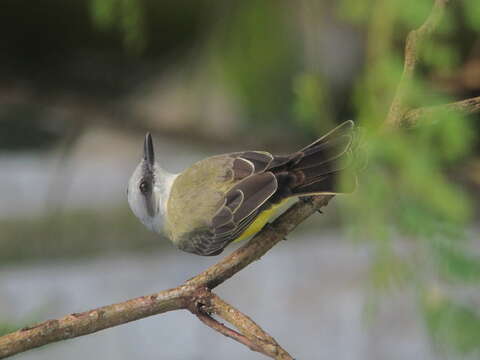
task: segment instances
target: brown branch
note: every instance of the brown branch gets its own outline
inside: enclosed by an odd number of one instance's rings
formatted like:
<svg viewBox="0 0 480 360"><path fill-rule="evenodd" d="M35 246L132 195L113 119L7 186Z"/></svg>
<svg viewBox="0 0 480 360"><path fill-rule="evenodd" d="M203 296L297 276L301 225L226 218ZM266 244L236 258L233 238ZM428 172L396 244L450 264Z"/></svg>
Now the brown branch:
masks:
<svg viewBox="0 0 480 360"><path fill-rule="evenodd" d="M246 346L253 351L264 353L263 350L245 336L232 329L229 328L223 324L213 318L209 315L201 312L194 313L199 319L202 322L209 327L225 336L230 338Z"/></svg>
<svg viewBox="0 0 480 360"><path fill-rule="evenodd" d="M206 287L210 289L220 284L254 261L258 259L282 239L299 224L323 206L327 205L332 196L317 196L308 201L299 201L242 247L236 250L216 264L179 287L154 294L103 307L79 314L72 314L59 319L50 320L0 337L0 359L54 342L89 334L108 328L146 317L174 310L191 308L192 304L198 300L198 290ZM228 317L228 312L221 311L222 307L217 302L217 308L220 316L224 317L242 331L253 331L252 322L247 316L239 316L237 320ZM244 335L251 341L258 345L252 338ZM289 357L276 357L281 360Z"/></svg>
<svg viewBox="0 0 480 360"><path fill-rule="evenodd" d="M436 0L430 14L424 23L417 29L412 31L408 34L405 47L404 64L404 69L386 119L385 124L386 127L394 128L400 126L405 113L409 110L405 103L405 98L414 75L415 68L418 60L418 50L422 42L428 38L437 26L445 10L448 0Z"/></svg>
<svg viewBox="0 0 480 360"><path fill-rule="evenodd" d="M196 289L191 286L182 285L176 288L145 296L140 297L116 304L104 306L96 309L81 313L74 313L58 319L43 322L0 337L0 358L4 358L27 350L47 344L96 332L114 326L143 318L149 316L169 311L185 308L185 298L193 295Z"/></svg>
<svg viewBox="0 0 480 360"><path fill-rule="evenodd" d="M438 105L436 106L424 107L407 111L404 115L402 119L402 126L408 127L412 127L418 124L420 120L428 119L432 119L436 114L448 112L457 112L463 114L472 114L480 112L480 96L472 98L447 104Z"/></svg>
<svg viewBox="0 0 480 360"><path fill-rule="evenodd" d="M277 343L275 339L266 333L263 329L247 316L238 310L228 304L216 295L212 294L210 301L212 312L235 326L241 333L258 346L263 349L263 353L272 358L280 360L293 360L293 358Z"/></svg>

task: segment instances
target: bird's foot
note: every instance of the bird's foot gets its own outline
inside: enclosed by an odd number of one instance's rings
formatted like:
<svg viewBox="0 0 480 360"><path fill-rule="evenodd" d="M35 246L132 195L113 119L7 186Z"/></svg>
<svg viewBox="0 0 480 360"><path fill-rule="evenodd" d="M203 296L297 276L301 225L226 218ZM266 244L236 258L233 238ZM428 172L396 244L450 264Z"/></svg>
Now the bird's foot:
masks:
<svg viewBox="0 0 480 360"><path fill-rule="evenodd" d="M314 196L302 196L298 198L305 203L310 204L314 203L313 202Z"/></svg>

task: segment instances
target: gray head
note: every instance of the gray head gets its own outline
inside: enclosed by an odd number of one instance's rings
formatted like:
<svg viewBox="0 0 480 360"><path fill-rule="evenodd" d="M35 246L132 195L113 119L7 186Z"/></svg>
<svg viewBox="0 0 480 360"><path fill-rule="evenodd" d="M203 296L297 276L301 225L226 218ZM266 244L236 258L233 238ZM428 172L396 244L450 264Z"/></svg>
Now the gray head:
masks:
<svg viewBox="0 0 480 360"><path fill-rule="evenodd" d="M153 231L160 233L162 231L166 209L166 205L170 191L175 175L168 173L161 168L155 160L155 155L152 137L148 132L145 137L143 153L143 157L131 176L128 186L127 191L128 202L132 211L146 227Z"/></svg>

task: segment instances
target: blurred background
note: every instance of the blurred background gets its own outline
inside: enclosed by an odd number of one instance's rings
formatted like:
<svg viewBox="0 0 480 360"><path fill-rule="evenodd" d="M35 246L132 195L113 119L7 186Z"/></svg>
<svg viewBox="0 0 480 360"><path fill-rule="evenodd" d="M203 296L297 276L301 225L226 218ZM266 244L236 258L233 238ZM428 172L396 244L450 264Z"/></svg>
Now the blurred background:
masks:
<svg viewBox="0 0 480 360"><path fill-rule="evenodd" d="M175 0L89 0L65 2L57 0L2 0L0 4L0 334L37 322L174 287L220 259L185 254L147 230L130 212L126 200L126 184L141 155L144 132L154 133L158 160L173 173L206 156L251 148L285 154L307 144L342 121L353 118L362 129L362 151L368 159L359 174L359 190L353 195L336 197L321 215L314 215L274 249L218 289L220 296L252 317L298 359L478 359L480 355L480 261L479 212L480 166L479 117L440 112L427 125L387 134L379 134L402 70L404 41L409 30L419 27L431 11L432 0L245 0L241 1ZM17 359L259 359L263 357L213 332L186 312L172 312L28 352ZM409 107L431 106L480 95L480 5L477 0L452 1L433 37L421 49L419 65L407 99Z"/></svg>

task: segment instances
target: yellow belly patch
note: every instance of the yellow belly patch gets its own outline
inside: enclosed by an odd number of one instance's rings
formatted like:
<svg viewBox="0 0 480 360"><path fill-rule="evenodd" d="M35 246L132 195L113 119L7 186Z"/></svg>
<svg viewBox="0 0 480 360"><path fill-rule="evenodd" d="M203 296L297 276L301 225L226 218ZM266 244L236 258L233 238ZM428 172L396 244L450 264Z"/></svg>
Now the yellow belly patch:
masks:
<svg viewBox="0 0 480 360"><path fill-rule="evenodd" d="M281 206L288 200L284 200L278 204L273 206L269 209L262 212L257 217L245 230L238 238L233 241L235 242L240 241L245 239L255 234L262 229L265 225L276 213Z"/></svg>

